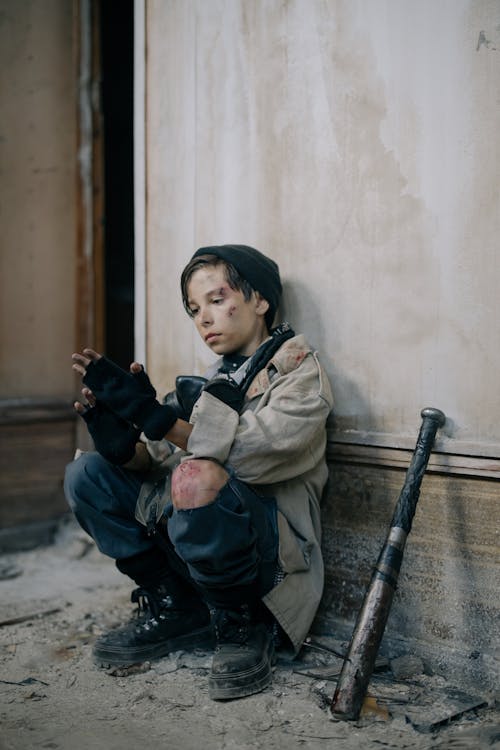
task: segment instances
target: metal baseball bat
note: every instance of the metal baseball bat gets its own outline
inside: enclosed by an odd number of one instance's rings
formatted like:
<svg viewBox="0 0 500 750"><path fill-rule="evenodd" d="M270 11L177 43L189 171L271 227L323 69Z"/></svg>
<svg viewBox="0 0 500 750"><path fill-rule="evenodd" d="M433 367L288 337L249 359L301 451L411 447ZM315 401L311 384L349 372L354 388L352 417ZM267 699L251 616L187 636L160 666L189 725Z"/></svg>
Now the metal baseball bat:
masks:
<svg viewBox="0 0 500 750"><path fill-rule="evenodd" d="M387 537L373 572L353 633L349 647L331 704L331 712L336 719L354 720L358 718L373 670L395 592L407 537L410 532L420 492L421 483L426 469L437 431L445 422L445 414L437 408L426 408L421 411L422 422L416 445L393 516Z"/></svg>

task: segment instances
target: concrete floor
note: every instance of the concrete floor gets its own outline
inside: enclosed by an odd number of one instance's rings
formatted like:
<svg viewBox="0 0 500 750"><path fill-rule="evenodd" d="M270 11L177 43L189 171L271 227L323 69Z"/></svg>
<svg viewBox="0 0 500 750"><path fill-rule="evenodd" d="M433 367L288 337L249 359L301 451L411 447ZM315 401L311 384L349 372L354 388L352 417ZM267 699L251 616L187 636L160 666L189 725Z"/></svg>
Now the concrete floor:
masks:
<svg viewBox="0 0 500 750"><path fill-rule="evenodd" d="M371 681L371 706L358 722L333 722L328 709L336 682L323 676L337 659L325 649L306 647L297 662L278 661L272 687L253 697L219 704L209 700L206 684L211 655L179 653L132 670L101 670L91 662L92 640L106 629L123 621L130 615L130 585L72 522L63 524L52 546L0 557L0 693L0 750L25 750L37 748L60 748L64 750L124 750L165 746L172 750L251 750L265 746L266 750L334 748L340 750L395 748L468 748L500 748L500 711L492 693L472 697L483 701L483 708L467 711L447 725L420 731L436 717L452 714L451 687L439 676L415 675L410 679L396 681L390 670Z"/></svg>

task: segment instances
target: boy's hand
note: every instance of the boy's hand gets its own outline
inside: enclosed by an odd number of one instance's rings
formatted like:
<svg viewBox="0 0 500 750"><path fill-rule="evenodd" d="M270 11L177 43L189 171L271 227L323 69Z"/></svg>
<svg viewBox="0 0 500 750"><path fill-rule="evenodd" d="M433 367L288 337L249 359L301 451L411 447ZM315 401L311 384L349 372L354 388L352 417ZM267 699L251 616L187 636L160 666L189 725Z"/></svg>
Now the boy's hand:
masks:
<svg viewBox="0 0 500 750"><path fill-rule="evenodd" d="M102 356L102 355L89 348L84 349L82 354L76 353L72 354L73 366L72 364L73 369L83 376L85 375L87 367L93 362L97 362Z"/></svg>
<svg viewBox="0 0 500 750"><path fill-rule="evenodd" d="M239 414L243 405L244 398L244 394L235 382L227 378L221 377L215 377L204 386L203 390L214 396L234 410Z"/></svg>
<svg viewBox="0 0 500 750"><path fill-rule="evenodd" d="M156 392L142 366L135 362L131 364L130 373L124 370L107 358L89 349L85 349L82 354L73 354L73 368L83 375L83 381L91 390L97 399L125 421L130 422L143 430L147 437L153 440L161 440L174 424L177 418L173 409L165 405L161 405L156 399Z"/></svg>
<svg viewBox="0 0 500 750"><path fill-rule="evenodd" d="M79 402L75 402L74 407L78 414L84 419L97 451L112 464L119 465L125 464L134 457L136 444L139 440L140 430L134 427L109 410L105 405L97 401L93 393L87 388L83 388L82 393L87 402L85 405Z"/></svg>

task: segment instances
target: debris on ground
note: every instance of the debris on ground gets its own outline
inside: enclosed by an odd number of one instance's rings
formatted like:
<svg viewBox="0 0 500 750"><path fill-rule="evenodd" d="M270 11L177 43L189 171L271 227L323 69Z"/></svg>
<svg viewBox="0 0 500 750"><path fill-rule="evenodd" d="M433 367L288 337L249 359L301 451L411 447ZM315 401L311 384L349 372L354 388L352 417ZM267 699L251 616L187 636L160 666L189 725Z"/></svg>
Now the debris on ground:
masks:
<svg viewBox="0 0 500 750"><path fill-rule="evenodd" d="M126 750L165 747L176 750L268 750L379 750L383 748L425 750L479 750L500 747L500 710L495 696L483 695L480 690L461 691L437 675L426 675L418 658L411 655L390 660L379 657L358 722L335 721L328 710L348 644L325 636L310 636L297 661L277 660L271 687L259 694L230 702L214 702L208 698L207 679L212 654L202 651L174 653L163 659L126 668L101 669L92 662L92 642L106 630L127 620L131 616L130 592L133 586L118 573L112 561L104 558L75 525L65 523L53 546L9 556L8 564L17 574L0 576L0 750L32 750L47 747L62 750Z"/></svg>
<svg viewBox="0 0 500 750"><path fill-rule="evenodd" d="M406 654L390 660L390 668L392 673L397 680L410 678L424 673L424 665L422 659L416 655Z"/></svg>

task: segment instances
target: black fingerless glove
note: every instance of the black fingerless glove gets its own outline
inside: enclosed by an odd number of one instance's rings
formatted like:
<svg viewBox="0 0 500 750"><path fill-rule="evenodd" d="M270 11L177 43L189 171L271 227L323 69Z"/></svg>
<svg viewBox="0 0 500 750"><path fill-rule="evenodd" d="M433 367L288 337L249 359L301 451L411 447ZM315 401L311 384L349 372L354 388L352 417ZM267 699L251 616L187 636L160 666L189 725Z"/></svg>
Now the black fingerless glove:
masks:
<svg viewBox="0 0 500 750"><path fill-rule="evenodd" d="M243 405L244 398L244 394L235 382L226 378L220 377L216 377L207 383L203 390L209 393L227 405L239 414Z"/></svg>
<svg viewBox="0 0 500 750"><path fill-rule="evenodd" d="M140 436L140 430L107 409L105 405L97 402L95 406L87 408L81 415L94 442L96 450L113 465L124 465L135 456L135 448Z"/></svg>
<svg viewBox="0 0 500 750"><path fill-rule="evenodd" d="M149 439L156 440L162 439L178 418L173 409L167 405L160 405L156 398L156 392L144 370L137 373L127 372L105 357L102 357L90 363L83 378L84 384L93 392L97 399L123 419L141 428Z"/></svg>

